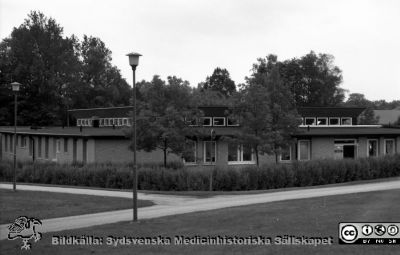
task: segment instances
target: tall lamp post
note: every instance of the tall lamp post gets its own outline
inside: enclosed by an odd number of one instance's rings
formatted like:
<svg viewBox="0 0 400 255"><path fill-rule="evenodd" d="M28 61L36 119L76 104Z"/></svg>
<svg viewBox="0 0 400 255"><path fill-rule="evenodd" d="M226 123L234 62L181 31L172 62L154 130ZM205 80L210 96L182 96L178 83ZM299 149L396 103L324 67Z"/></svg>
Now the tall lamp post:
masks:
<svg viewBox="0 0 400 255"><path fill-rule="evenodd" d="M13 159L13 191L16 191L16 156L17 136L17 131L16 133L17 125L17 95L20 88L21 84L17 82L13 82L12 84L11 82L12 90L14 93L14 144L13 148L14 152Z"/></svg>
<svg viewBox="0 0 400 255"><path fill-rule="evenodd" d="M133 139L133 221L136 222L138 218L137 211L137 189L138 183L137 172L137 168L136 153L137 149L136 128L136 91L135 72L139 62L139 57L143 55L133 52L126 55L129 57L129 63L132 68L133 74L133 103L132 101L133 106L132 119L133 119L132 123Z"/></svg>

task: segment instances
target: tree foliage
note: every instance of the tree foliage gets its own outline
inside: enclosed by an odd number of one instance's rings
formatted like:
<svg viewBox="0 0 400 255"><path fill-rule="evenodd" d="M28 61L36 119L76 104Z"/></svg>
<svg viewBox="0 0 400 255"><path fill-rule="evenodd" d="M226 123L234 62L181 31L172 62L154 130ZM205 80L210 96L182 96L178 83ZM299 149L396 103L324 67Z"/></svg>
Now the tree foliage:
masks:
<svg viewBox="0 0 400 255"><path fill-rule="evenodd" d="M278 156L281 150L288 147L291 139L290 135L295 131L299 124L299 117L295 108L293 98L288 87L281 79L279 67L275 56L271 55L264 59L259 59L257 63L253 65L253 72L251 77L247 78L247 82L242 88L235 110L240 119L242 131L236 138L240 143L251 145L256 154L257 164L259 163L258 154L273 154Z"/></svg>
<svg viewBox="0 0 400 255"><path fill-rule="evenodd" d="M216 67L218 68L215 68L212 75L207 77L205 82L200 85L201 86L203 90L209 90L216 91L220 93L226 97L232 96L235 91L236 93L236 88L235 83L230 77L230 75L227 69Z"/></svg>
<svg viewBox="0 0 400 255"><path fill-rule="evenodd" d="M379 117L375 115L373 110L374 108L374 103L365 98L364 94L358 93L353 93L351 94L350 94L347 100L343 105L349 107L363 107L367 108L360 114L358 121L358 124L366 125L377 124L379 121Z"/></svg>
<svg viewBox="0 0 400 255"><path fill-rule="evenodd" d="M61 125L65 119L66 110L72 108L79 108L127 105L129 101L129 86L121 76L118 69L111 65L111 52L99 38L85 36L81 43L73 34L70 38L63 35L63 28L52 18L47 18L43 13L34 11L29 14L27 19L18 28L14 28L10 36L2 40L0 44L0 99L0 125L8 125L13 122L12 115L12 100L9 83L16 81L23 85L19 94L19 125Z"/></svg>
<svg viewBox="0 0 400 255"><path fill-rule="evenodd" d="M326 54L315 54L312 50L310 53L300 58L295 58L278 63L280 66L280 73L284 83L289 87L295 99L296 106L336 106L344 100L345 96L344 94L345 90L339 87L342 81L342 74L340 69L333 64L334 58L332 55Z"/></svg>
<svg viewBox="0 0 400 255"><path fill-rule="evenodd" d="M185 149L185 141L187 137L192 135L193 131L186 123L185 118L193 116L193 111L190 106L191 94L191 89L188 82L174 76L168 77L166 82L158 76L154 76L151 82L147 82L143 81L138 84L141 101L138 107L139 114L138 124L138 148L147 151L152 151L158 149L162 149L164 156L164 164L166 167L167 159L167 154L171 152L181 156Z"/></svg>

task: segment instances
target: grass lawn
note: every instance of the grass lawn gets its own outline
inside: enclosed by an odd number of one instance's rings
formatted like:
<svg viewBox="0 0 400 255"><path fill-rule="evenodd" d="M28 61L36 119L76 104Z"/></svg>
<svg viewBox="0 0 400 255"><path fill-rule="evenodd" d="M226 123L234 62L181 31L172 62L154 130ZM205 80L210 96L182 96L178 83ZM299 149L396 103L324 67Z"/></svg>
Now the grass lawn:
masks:
<svg viewBox="0 0 400 255"><path fill-rule="evenodd" d="M39 219L43 219L68 216L92 213L131 208L132 206L132 200L124 198L103 197L99 196L81 195L59 193L32 191L21 191L13 192L12 190L0 189L0 224L9 223L13 222L16 217L25 215L30 217L34 217ZM140 207L153 205L152 201L146 201L138 200L138 206Z"/></svg>
<svg viewBox="0 0 400 255"><path fill-rule="evenodd" d="M34 244L30 254L220 254L224 253L229 254L399 254L399 246L378 246L338 245L338 222L355 221L361 222L366 221L378 222L376 221L400 222L400 190L374 192L286 201L223 209L189 214L172 216L149 220L131 224L127 222L74 230L43 234L43 239ZM124 246L111 247L105 244L98 246L52 246L51 241L52 235L65 236L92 236L103 237L105 242L107 236L122 237L147 237L160 236L172 238L177 235L192 237L197 235L202 237L223 235L244 237L249 236L265 236L274 238L279 235L289 235L315 237L333 237L334 244L329 246L313 246L291 245L280 246L273 244L266 246L238 246L172 245L166 246L158 245ZM14 241L2 240L0 244L0 254L20 254L20 248L21 240Z"/></svg>

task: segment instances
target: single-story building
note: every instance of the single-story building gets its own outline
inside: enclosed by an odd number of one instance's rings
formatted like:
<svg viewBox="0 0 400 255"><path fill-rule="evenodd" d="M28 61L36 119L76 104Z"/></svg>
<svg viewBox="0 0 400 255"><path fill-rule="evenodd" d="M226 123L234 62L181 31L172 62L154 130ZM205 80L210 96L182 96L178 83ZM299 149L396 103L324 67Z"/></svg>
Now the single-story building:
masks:
<svg viewBox="0 0 400 255"><path fill-rule="evenodd" d="M69 111L71 127L49 127L33 129L29 127L17 127L17 160L55 161L62 163L70 163L76 161L87 163L98 162L131 162L134 154L128 148L131 141L126 135L124 130L131 128L130 107L117 107L113 108L104 108L73 110ZM360 108L316 107L305 107L297 109L302 118L302 123L293 137L292 146L279 156L279 161L284 162L300 161L330 158L334 159L368 157L373 157L388 154L400 153L400 128L386 128L379 125L357 125L357 118L364 109ZM200 165L215 166L256 164L255 156L250 146L234 144L223 138L236 133L240 130L240 124L230 117L227 107L199 107L204 113L200 120L187 122L194 128L201 129L204 134L201 139L190 139L192 151L183 158L172 153L168 153L168 161L182 161L187 165L195 166ZM13 159L13 127L0 127L0 159ZM161 150L150 152L138 151L137 158L139 163L163 163L163 154ZM259 159L261 164L275 161L275 156L267 155L260 155Z"/></svg>

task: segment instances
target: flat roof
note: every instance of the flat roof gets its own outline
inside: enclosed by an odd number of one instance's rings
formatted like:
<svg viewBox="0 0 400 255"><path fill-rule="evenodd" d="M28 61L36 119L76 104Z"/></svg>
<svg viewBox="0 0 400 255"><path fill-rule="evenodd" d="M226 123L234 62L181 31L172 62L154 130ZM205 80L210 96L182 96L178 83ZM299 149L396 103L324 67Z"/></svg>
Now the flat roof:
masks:
<svg viewBox="0 0 400 255"><path fill-rule="evenodd" d="M133 110L133 106L127 106L125 107L117 107L99 108L77 109L68 110L68 113L73 117L77 119L84 118L90 118L95 116L101 118L124 118L132 117L131 113Z"/></svg>
<svg viewBox="0 0 400 255"><path fill-rule="evenodd" d="M130 130L126 127L123 128L117 126L114 130L112 127L92 128L94 127L82 127L82 133L79 127L45 127L38 129L32 129L29 127L17 127L17 134L36 135L50 136L71 137L99 137L122 138L126 137L124 130ZM14 134L14 127L0 127L0 133L9 133Z"/></svg>
<svg viewBox="0 0 400 255"><path fill-rule="evenodd" d="M79 127L46 127L38 129L32 129L29 127L17 127L17 134L52 136L67 137L96 137L124 139L127 138L124 131L128 131L130 127L117 127L114 129L110 127L92 128L94 127L82 127L82 133ZM366 126L330 127L311 127L299 127L294 135L295 137L304 136L338 136L342 135L363 136L370 135L374 136L381 135L400 136L400 128L386 128L375 126L370 127ZM217 136L224 135L231 135L237 133L240 127L194 127L199 131L203 130L204 134L207 134L213 128ZM14 134L14 127L0 127L0 133Z"/></svg>
<svg viewBox="0 0 400 255"><path fill-rule="evenodd" d="M395 128L371 127L365 126L359 127L355 126L343 127L315 127L309 126L311 127L299 127L294 136L337 136L344 135L363 136L370 135L374 136L379 135L389 135L400 136L400 128Z"/></svg>

